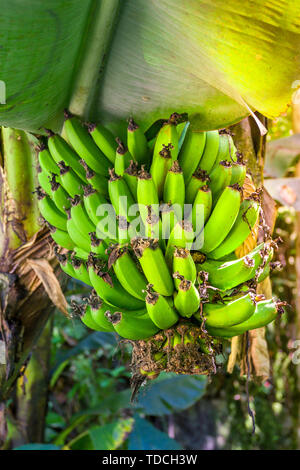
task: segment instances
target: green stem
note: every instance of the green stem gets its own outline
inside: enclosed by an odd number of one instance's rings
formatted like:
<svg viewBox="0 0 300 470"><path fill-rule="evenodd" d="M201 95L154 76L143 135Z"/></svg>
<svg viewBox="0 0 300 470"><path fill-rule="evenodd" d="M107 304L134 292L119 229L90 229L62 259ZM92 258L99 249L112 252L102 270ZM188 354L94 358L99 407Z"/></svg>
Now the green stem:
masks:
<svg viewBox="0 0 300 470"><path fill-rule="evenodd" d="M112 37L112 33L116 23L119 11L121 0L93 0L90 11L86 31L88 31L81 47L81 52L79 62L77 69L77 74L69 104L69 108L71 112L84 118L88 118L88 114L92 103L99 79L99 71L102 72L109 45Z"/></svg>
<svg viewBox="0 0 300 470"><path fill-rule="evenodd" d="M38 222L39 214L36 197L33 193L36 185L36 160L26 132L10 128L2 127L2 137L4 168L4 172L8 190L8 194L4 196L8 230L5 235L9 238L9 249L15 249L23 243L30 239L40 228Z"/></svg>

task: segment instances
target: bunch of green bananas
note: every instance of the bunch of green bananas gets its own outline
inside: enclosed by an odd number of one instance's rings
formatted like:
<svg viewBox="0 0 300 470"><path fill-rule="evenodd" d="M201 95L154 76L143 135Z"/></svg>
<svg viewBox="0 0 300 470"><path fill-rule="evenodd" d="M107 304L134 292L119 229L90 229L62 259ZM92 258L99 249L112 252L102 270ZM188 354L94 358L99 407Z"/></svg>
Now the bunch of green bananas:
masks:
<svg viewBox="0 0 300 470"><path fill-rule="evenodd" d="M100 331L116 331L120 336L129 340L146 340L164 331L177 330L182 324L191 326L180 338L173 335L174 349L177 344L197 344L204 354L211 354L213 349L203 342L203 332L211 336L228 338L267 324L275 318L282 305L273 299L266 300L256 295L256 284L269 275L275 242L268 238L244 257L236 258L235 251L250 235L259 218L261 208L258 193L243 198L242 188L246 175L246 167L235 147L231 135L224 131L194 132L190 126L180 136L177 129L184 118L176 113L172 114L150 141L134 121L129 119L126 145L102 125L84 125L75 117L66 112L65 129L66 140L49 130L47 144L41 143L39 150L39 187L37 191L40 211L49 226L51 235L57 245L56 252L62 268L67 274L91 286L93 290L87 303L80 309L82 321L90 328ZM159 364L165 367L164 343L155 353ZM198 331L201 324L201 334L191 336L191 331ZM145 374L156 374L155 369Z"/></svg>

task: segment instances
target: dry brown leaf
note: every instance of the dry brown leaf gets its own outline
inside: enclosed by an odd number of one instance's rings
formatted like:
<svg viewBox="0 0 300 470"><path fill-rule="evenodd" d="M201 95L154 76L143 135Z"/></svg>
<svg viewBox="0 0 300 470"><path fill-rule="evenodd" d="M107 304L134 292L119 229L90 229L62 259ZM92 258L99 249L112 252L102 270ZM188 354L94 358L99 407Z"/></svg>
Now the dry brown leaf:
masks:
<svg viewBox="0 0 300 470"><path fill-rule="evenodd" d="M67 308L68 305L63 293L60 285L48 260L44 259L27 259L26 263L35 273L38 278L43 285L49 297L55 306L64 314L68 317L69 316Z"/></svg>
<svg viewBox="0 0 300 470"><path fill-rule="evenodd" d="M246 177L242 188L243 190L243 197L245 198L249 197L252 193L256 191L256 188L253 182L252 178L250 174L246 174Z"/></svg>
<svg viewBox="0 0 300 470"><path fill-rule="evenodd" d="M265 337L265 327L249 331L250 339L250 354L251 360L253 367L253 375L258 378L264 381L270 377L270 362L268 350L268 346Z"/></svg>
<svg viewBox="0 0 300 470"><path fill-rule="evenodd" d="M227 370L228 373L232 373L235 365L239 358L241 354L242 348L242 336L236 336L231 339L231 351L228 359Z"/></svg>

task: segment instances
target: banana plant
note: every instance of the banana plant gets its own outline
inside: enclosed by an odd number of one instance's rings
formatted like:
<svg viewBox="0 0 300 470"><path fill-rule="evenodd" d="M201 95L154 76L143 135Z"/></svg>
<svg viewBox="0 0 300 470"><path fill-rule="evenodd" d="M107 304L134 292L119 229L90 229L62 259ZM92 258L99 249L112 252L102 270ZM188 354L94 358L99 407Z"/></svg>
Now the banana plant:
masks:
<svg viewBox="0 0 300 470"><path fill-rule="evenodd" d="M139 122L142 131L146 131L153 122L158 125L173 112L188 114L193 131L220 129L238 122L250 113L256 120L263 134L266 128L256 119L255 110L271 118L283 112L291 101L298 87L299 66L294 56L300 45L299 20L296 2L277 0L271 5L254 0L251 4L230 0L225 5L219 0L125 0L71 0L67 2L60 0L29 0L25 11L21 9L19 0L12 0L8 3L0 0L4 18L0 33L1 42L0 125L9 127L3 130L3 154L1 162L2 208L1 255L8 255L6 264L2 261L1 269L5 274L2 279L2 310L14 301L14 291L10 288L19 272L11 267L20 265L16 250L21 259L29 255L25 250L38 249L37 240L41 235L37 205L42 213L47 210L45 198L33 194L36 176L33 153L29 149L31 136L24 133L45 134L45 128L60 132L63 124L63 111L65 107L86 121L100 122L123 139L127 127L126 120L132 116ZM26 354L19 357L15 344L10 350L9 367L4 373L10 377L10 385L16 377ZM73 200L71 211L78 220L84 213L82 205ZM111 200L115 188L121 191L119 180L112 173L109 188ZM42 277L43 267L31 258L31 268ZM152 178L159 178L161 164L157 158ZM32 345L39 330L35 325L28 344ZM73 167L73 178L80 178L80 169ZM2 338L8 323L2 322ZM13 198L7 198L6 187L10 190ZM68 222L63 221L58 230L62 230ZM190 193L198 182L193 180ZM218 168L217 176L223 172L224 168ZM61 300L62 309L67 308Z"/></svg>

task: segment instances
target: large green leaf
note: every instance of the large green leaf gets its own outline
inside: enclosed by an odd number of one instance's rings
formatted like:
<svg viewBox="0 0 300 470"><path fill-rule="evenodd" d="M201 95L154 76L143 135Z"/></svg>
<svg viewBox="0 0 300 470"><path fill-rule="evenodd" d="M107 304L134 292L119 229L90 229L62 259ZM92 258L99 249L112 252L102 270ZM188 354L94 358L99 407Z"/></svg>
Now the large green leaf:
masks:
<svg viewBox="0 0 300 470"><path fill-rule="evenodd" d="M275 0L243 2L236 0L124 0L111 48L106 51L107 64L104 70L102 61L119 0L42 0L27 0L25 9L21 0L0 1L2 20L0 31L1 43L0 55L1 65L1 78L7 86L7 105L0 105L0 122L11 126L33 130L46 125L58 126L57 117L65 104L71 103L71 109L87 117L100 118L107 122L125 119L131 114L145 126L158 118L164 118L175 110L188 112L197 127L202 129L221 127L237 121L249 112L244 103L270 117L278 115L290 102L299 77L300 23L299 8L295 0ZM89 115L87 106L92 97L94 105ZM103 81L97 80L100 71Z"/></svg>
<svg viewBox="0 0 300 470"><path fill-rule="evenodd" d="M75 450L115 450L122 444L131 430L134 422L132 418L124 419L105 425L94 427L83 433L77 437L68 444L68 448Z"/></svg>
<svg viewBox="0 0 300 470"><path fill-rule="evenodd" d="M148 415L159 415L170 414L174 412L183 410L191 406L202 397L205 391L207 380L206 376L198 376L178 375L174 373L161 373L160 375L153 383L149 382L145 389L140 390L136 406L139 410Z"/></svg>
<svg viewBox="0 0 300 470"><path fill-rule="evenodd" d="M161 431L155 427L147 420L139 417L140 416L135 416L135 421L133 430L129 436L129 441L128 450L180 450L182 449L179 443L173 439L170 438L166 433Z"/></svg>

